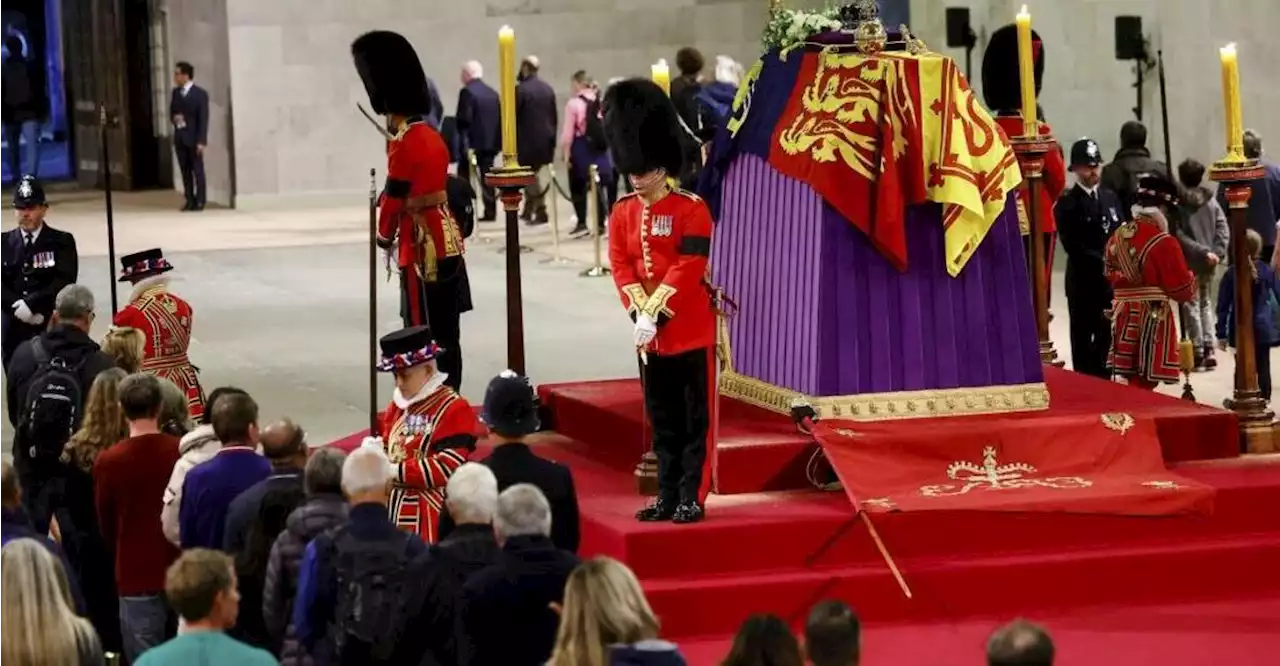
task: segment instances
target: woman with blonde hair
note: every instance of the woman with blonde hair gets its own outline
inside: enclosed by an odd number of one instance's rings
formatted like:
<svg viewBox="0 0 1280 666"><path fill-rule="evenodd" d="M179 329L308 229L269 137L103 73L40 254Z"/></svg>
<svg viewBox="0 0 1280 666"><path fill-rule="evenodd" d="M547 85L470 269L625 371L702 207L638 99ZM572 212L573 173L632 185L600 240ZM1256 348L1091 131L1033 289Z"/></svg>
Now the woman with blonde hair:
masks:
<svg viewBox="0 0 1280 666"><path fill-rule="evenodd" d="M674 644L658 640L659 622L653 613L633 572L619 561L606 557L596 557L582 563L570 575L566 583L564 599L556 641L548 666L684 666L685 661Z"/></svg>
<svg viewBox="0 0 1280 666"><path fill-rule="evenodd" d="M4 639L0 653L5 666L81 666L103 664L102 648L91 624L74 613L67 576L58 561L46 547L31 539L24 538L12 541L0 551L0 566L3 584L0 588L1 609Z"/></svg>
<svg viewBox="0 0 1280 666"><path fill-rule="evenodd" d="M117 366L127 373L131 374L140 370L145 350L145 334L139 329L131 327L112 327L104 337L101 347L102 351L115 360Z"/></svg>
<svg viewBox="0 0 1280 666"><path fill-rule="evenodd" d="M111 368L98 374L89 390L82 424L66 445L62 457L62 489L54 513L69 566L67 573L79 582L87 613L106 651L119 651L121 647L118 601L113 560L101 535L96 512L93 470L98 456L107 449L128 436L128 427L119 401L118 386L127 374L121 368Z"/></svg>

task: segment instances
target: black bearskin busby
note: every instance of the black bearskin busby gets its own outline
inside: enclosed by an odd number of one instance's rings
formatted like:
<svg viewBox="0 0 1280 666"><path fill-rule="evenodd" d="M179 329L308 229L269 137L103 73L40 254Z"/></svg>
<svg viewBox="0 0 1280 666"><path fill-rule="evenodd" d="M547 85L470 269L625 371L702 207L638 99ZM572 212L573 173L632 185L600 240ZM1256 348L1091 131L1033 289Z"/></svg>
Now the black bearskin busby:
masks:
<svg viewBox="0 0 1280 666"><path fill-rule="evenodd" d="M432 107L428 93L427 80L415 51L407 39L398 33L387 31L373 31L363 35L353 42L351 48L355 66L364 84L374 113L381 115L395 114L409 116L430 114Z"/></svg>
<svg viewBox="0 0 1280 666"><path fill-rule="evenodd" d="M984 100L989 110L995 113L1018 113L1021 109L1020 69L1019 64L1017 30L1015 25L1009 24L995 31L990 38L983 57L982 70L982 86ZM1038 97L1041 90L1045 59L1044 47L1039 35L1032 30L1032 46L1035 89Z"/></svg>
<svg viewBox="0 0 1280 666"><path fill-rule="evenodd" d="M680 177L682 164L682 143L684 131L674 104L660 86L648 79L632 78L613 84L607 91L603 102L604 128L615 166L624 175L640 175L663 167L671 177Z"/></svg>

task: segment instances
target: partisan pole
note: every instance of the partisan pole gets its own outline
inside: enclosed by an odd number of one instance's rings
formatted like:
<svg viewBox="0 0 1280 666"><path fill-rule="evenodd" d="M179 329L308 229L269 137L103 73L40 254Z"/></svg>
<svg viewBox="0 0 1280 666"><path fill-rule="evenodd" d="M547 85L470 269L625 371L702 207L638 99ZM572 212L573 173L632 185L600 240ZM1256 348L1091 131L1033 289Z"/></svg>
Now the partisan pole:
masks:
<svg viewBox="0 0 1280 666"><path fill-rule="evenodd" d="M368 343L369 355L368 362L370 436L376 437L378 433L378 413L376 360L378 356L377 323L377 290L376 286L377 272L377 201L376 170L372 167L369 171L370 177L370 185L368 205L369 235L368 252L369 268L369 318Z"/></svg>
<svg viewBox="0 0 1280 666"><path fill-rule="evenodd" d="M112 190L108 131L109 117L104 102L100 107L99 117L100 131L100 158L105 201L108 248L108 261L109 283L111 287L111 304L113 314L119 311L118 304L117 281L115 277L115 268L116 260Z"/></svg>
<svg viewBox="0 0 1280 666"><path fill-rule="evenodd" d="M1173 306L1178 309L1181 334L1179 345L1179 363L1184 379L1182 398L1191 401L1196 400L1190 379L1191 373L1195 367L1195 347L1188 334L1188 306L1176 302ZM1163 49L1157 51L1157 65L1163 144L1167 175L1171 182L1175 182L1171 152L1165 69L1163 59ZM1181 224L1181 218L1172 220L1170 224Z"/></svg>

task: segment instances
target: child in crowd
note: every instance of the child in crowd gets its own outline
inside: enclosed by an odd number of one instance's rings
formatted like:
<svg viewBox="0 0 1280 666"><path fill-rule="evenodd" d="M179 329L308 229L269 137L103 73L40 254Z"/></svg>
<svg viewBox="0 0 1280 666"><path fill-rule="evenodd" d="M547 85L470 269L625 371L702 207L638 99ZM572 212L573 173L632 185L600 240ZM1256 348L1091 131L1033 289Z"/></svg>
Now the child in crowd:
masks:
<svg viewBox="0 0 1280 666"><path fill-rule="evenodd" d="M1276 330L1277 307L1280 302L1280 290L1274 269L1260 258L1262 247L1262 237L1254 230L1248 230L1246 236L1246 247L1251 258L1246 277L1252 281L1253 323L1255 342L1255 359L1260 397L1270 401L1272 389L1270 367L1270 348L1280 342L1280 331ZM1234 302L1235 283L1238 274L1236 266L1231 266L1222 279L1218 296L1217 329L1218 347L1223 350L1236 345Z"/></svg>

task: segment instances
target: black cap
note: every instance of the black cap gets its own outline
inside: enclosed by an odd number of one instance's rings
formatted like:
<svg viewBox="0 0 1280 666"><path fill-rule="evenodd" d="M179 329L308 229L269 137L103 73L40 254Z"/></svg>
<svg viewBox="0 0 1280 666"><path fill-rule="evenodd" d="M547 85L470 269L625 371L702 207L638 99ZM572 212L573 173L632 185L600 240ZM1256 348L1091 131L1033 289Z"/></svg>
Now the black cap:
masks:
<svg viewBox="0 0 1280 666"><path fill-rule="evenodd" d="M409 368L426 363L436 357L440 351L433 341L430 329L426 326L414 326L390 333L380 338L381 358L376 366L379 371L390 372Z"/></svg>
<svg viewBox="0 0 1280 666"><path fill-rule="evenodd" d="M625 175L640 175L663 167L669 175L676 176L680 173L683 163L682 135L684 131L676 108L665 91L650 79L634 78L616 83L608 88L603 103L603 123L614 166Z"/></svg>
<svg viewBox="0 0 1280 666"><path fill-rule="evenodd" d="M1085 166L1098 166L1102 161L1100 150L1096 142L1089 138L1085 137L1073 142L1070 152L1070 167Z"/></svg>
<svg viewBox="0 0 1280 666"><path fill-rule="evenodd" d="M500 435L510 437L519 437L536 432L540 426L533 389L526 378L510 370L505 370L491 381L487 387L483 405L482 420L492 431Z"/></svg>
<svg viewBox="0 0 1280 666"><path fill-rule="evenodd" d="M1177 186L1162 175L1154 173L1140 175L1135 194L1136 203L1141 206L1160 206L1173 207L1180 205L1180 198Z"/></svg>
<svg viewBox="0 0 1280 666"><path fill-rule="evenodd" d="M1020 65L1016 26L1009 24L998 29L990 36L984 54L981 71L983 96L989 110L995 113L1017 113L1021 108ZM1032 34L1033 70L1035 89L1038 97L1041 90L1045 61L1043 42L1033 29Z"/></svg>
<svg viewBox="0 0 1280 666"><path fill-rule="evenodd" d="M351 49L355 65L364 85L374 112L381 115L396 114L407 116L428 115L432 109L428 93L427 79L414 49L407 39L398 33L387 31L373 31L360 36L352 45Z"/></svg>
<svg viewBox="0 0 1280 666"><path fill-rule="evenodd" d="M118 281L126 281L139 279L156 275L172 270L173 266L165 259L160 248L155 248L121 256L122 270Z"/></svg>
<svg viewBox="0 0 1280 666"><path fill-rule="evenodd" d="M25 209L48 204L42 185L36 177L30 174L21 176L14 190L12 205L14 209Z"/></svg>

